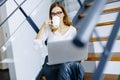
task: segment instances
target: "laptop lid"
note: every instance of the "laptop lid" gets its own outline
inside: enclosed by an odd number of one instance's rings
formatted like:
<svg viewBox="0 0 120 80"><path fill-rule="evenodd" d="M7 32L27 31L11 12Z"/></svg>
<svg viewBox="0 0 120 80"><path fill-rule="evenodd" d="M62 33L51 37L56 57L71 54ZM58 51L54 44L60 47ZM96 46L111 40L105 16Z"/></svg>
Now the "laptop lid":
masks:
<svg viewBox="0 0 120 80"><path fill-rule="evenodd" d="M88 46L86 46L82 48L76 47L72 42L72 40L67 40L63 41L51 42L48 43L48 64L50 65L63 63L71 61L79 61L87 59L88 55Z"/></svg>

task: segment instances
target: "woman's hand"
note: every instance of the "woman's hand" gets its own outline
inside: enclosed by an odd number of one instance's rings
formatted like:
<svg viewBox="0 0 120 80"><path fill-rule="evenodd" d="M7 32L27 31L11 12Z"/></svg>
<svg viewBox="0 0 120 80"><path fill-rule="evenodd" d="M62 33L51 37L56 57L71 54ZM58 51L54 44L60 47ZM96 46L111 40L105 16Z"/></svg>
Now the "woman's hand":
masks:
<svg viewBox="0 0 120 80"><path fill-rule="evenodd" d="M52 25L52 21L50 20L46 20L43 25L45 28L51 25Z"/></svg>
<svg viewBox="0 0 120 80"><path fill-rule="evenodd" d="M46 28L51 25L52 25L52 21L50 20L46 20L42 25L36 37L36 39L41 39L42 36L44 32L45 28Z"/></svg>

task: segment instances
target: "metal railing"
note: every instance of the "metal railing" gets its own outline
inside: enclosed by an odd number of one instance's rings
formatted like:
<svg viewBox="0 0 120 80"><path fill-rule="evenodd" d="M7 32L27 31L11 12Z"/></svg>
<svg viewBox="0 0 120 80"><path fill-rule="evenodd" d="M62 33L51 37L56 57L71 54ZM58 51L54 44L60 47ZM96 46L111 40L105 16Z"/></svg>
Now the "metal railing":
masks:
<svg viewBox="0 0 120 80"><path fill-rule="evenodd" d="M80 26L79 24L80 27L78 29L78 33L75 38L74 41L74 43L78 46L84 46L89 42L89 38L90 38L95 27L99 17L102 12L103 9L105 4L106 4L107 0L98 0L100 1L96 0L95 0L94 4L90 7L90 11L89 11L87 16L86 14L86 16L82 21Z"/></svg>
<svg viewBox="0 0 120 80"><path fill-rule="evenodd" d="M83 47L88 43L93 31L95 30L95 27L98 20L98 18L100 15L102 11L104 6L107 2L107 0L95 0L94 4L90 7L90 12L88 12L88 15L83 19L79 28L78 27L78 32L76 36L73 41L75 45L79 47ZM102 53L100 60L100 61L97 68L94 72L91 78L91 80L103 80L103 72L105 67L107 63L107 62L112 54L111 51L115 41L117 37L117 35L120 29L120 21L119 23L120 19L120 11L116 20L111 33L108 39L107 44L104 48L104 46L102 46L104 50ZM97 33L96 31L95 35Z"/></svg>
<svg viewBox="0 0 120 80"><path fill-rule="evenodd" d="M20 10L23 14L28 22L37 34L39 31L39 29L35 23L31 18L32 17L28 16L22 8L21 5L19 8ZM17 4L18 7L19 5L16 1L16 0L13 1Z"/></svg>
<svg viewBox="0 0 120 80"><path fill-rule="evenodd" d="M16 8L15 9L5 20L0 23L0 27L13 15L19 8L21 6L27 1L25 0Z"/></svg>
<svg viewBox="0 0 120 80"><path fill-rule="evenodd" d="M0 0L0 6L1 6L8 0Z"/></svg>
<svg viewBox="0 0 120 80"><path fill-rule="evenodd" d="M13 1L17 4L18 7L5 19L0 25L1 26L14 14L19 8L20 10L23 14L28 22L34 30L37 34L39 30L39 29L35 23L31 18L32 17L28 16L22 8L21 5L27 1L25 0L19 5L16 1L16 0Z"/></svg>
<svg viewBox="0 0 120 80"><path fill-rule="evenodd" d="M119 23L120 19L120 10L119 13L114 25L111 33L109 37L106 45L100 59L100 62L92 77L92 80L103 80L103 74L102 74L107 63L107 62L112 54L111 51L117 37L117 35L120 29L120 21Z"/></svg>

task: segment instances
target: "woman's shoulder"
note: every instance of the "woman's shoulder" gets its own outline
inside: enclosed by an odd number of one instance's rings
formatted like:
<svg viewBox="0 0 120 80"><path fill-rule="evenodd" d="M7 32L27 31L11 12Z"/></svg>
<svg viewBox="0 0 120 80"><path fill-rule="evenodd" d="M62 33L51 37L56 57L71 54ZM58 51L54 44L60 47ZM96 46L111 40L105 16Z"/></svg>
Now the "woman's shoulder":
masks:
<svg viewBox="0 0 120 80"><path fill-rule="evenodd" d="M73 34L71 36L75 37L74 36L76 35L77 31L75 27L74 26L70 26L70 34Z"/></svg>
<svg viewBox="0 0 120 80"><path fill-rule="evenodd" d="M75 27L71 25L70 28L72 30L76 31L76 28Z"/></svg>

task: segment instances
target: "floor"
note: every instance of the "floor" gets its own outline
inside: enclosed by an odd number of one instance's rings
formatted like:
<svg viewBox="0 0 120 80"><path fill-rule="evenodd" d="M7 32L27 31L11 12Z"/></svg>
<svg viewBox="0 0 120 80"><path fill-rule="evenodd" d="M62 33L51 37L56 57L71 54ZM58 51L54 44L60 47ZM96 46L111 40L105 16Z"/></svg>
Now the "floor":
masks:
<svg viewBox="0 0 120 80"><path fill-rule="evenodd" d="M104 74L103 77L104 79L101 80L120 80L120 75L118 74ZM85 73L85 80L91 80L92 73Z"/></svg>
<svg viewBox="0 0 120 80"><path fill-rule="evenodd" d="M5 70L0 70L0 80L10 80L9 74L9 70L7 69Z"/></svg>

